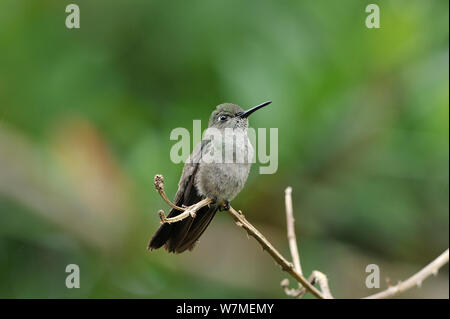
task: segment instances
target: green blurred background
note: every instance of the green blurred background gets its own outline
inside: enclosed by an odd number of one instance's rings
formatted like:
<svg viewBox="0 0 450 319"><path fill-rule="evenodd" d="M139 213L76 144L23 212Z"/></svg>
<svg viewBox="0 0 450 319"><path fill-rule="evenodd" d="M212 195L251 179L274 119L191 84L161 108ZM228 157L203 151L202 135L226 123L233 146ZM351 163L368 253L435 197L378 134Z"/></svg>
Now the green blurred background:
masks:
<svg viewBox="0 0 450 319"><path fill-rule="evenodd" d="M365 288L365 266L374 263L380 266L382 287L412 275L449 246L449 87L448 1L316 1L211 1L77 0L71 1L1 0L0 9L0 297L164 298L185 297L286 298L279 284L286 276L270 257L224 213L216 217L193 252L178 255L146 250L147 242L159 225L157 210L168 208L153 189L153 176L158 173L165 175L167 193L173 197L183 165L170 162L170 131L177 126L192 129L192 119L201 119L205 125L214 106L227 101L247 107L271 99L273 104L250 118L252 127L279 128L279 167L275 175L259 175L255 165L244 190L232 203L288 258L284 209L284 188L292 185L296 227L304 273L317 269L327 274L335 297L361 297L378 291ZM439 274L400 297L448 298L448 265ZM70 30L65 27L65 6L72 2L80 6L82 28ZM65 267L72 262L81 268L81 289L65 288ZM367 29L365 6L377 2L381 11L381 29Z"/></svg>

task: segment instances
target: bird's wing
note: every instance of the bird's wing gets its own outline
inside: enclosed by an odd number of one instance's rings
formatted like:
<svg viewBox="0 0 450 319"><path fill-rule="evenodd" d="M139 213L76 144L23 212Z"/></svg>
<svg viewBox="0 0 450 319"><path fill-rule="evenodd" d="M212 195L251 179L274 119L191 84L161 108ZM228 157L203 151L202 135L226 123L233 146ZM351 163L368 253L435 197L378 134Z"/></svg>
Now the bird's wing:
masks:
<svg viewBox="0 0 450 319"><path fill-rule="evenodd" d="M204 207L197 212L195 217L185 237L181 243L176 247L176 252L180 253L188 249L191 250L194 248L198 240L212 220L219 207L217 204L212 204L212 205Z"/></svg>
<svg viewBox="0 0 450 319"><path fill-rule="evenodd" d="M195 148L191 155L186 162L179 184L179 188L175 197L176 205L179 206L183 205L188 206L192 205L203 199L195 187L195 182L202 154L208 151L211 144L209 139L206 140L202 140ZM182 252L187 248L180 250L180 246L185 246L186 241L186 237L191 237L196 234L191 231L197 229L196 225L204 219L203 217L209 209L209 207L203 207L196 212L196 218L188 217L181 222L173 223L170 237L166 243L166 248L171 252ZM168 216L171 217L179 215L181 212L173 209ZM197 238L200 236L193 236Z"/></svg>
<svg viewBox="0 0 450 319"><path fill-rule="evenodd" d="M211 145L211 139L204 139L195 147L192 153L189 157L186 162L178 185L179 185L177 192L175 196L174 201L177 206L185 205L188 206L196 203L201 199L195 187L195 182L199 166L199 163L203 153L208 152ZM174 210L173 215L174 217L182 212Z"/></svg>
<svg viewBox="0 0 450 319"><path fill-rule="evenodd" d="M184 205L189 206L196 203L202 199L195 186L195 180L199 165L202 153L207 152L211 144L209 139L205 139L198 144L186 162L179 183L179 187L174 199L175 205L180 206ZM155 249L160 248L163 244L171 252L181 252L176 248L184 243L184 239L188 234L192 225L203 224L202 220L205 218L201 217L209 210L209 207L204 207L197 212L197 217L195 218L190 217L178 222L170 224L166 223L161 226L152 238L149 244L149 249ZM181 211L173 209L169 212L168 217L173 217L181 214ZM198 227L196 225L194 229L195 231ZM204 229L199 234L203 233ZM200 236L193 236L197 238Z"/></svg>

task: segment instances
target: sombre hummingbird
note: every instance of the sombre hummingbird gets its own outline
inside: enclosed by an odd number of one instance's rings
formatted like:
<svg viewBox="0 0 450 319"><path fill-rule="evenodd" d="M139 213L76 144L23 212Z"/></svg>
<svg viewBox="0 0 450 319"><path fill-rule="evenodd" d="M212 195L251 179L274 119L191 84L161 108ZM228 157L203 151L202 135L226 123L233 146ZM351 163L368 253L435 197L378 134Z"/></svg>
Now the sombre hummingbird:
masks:
<svg viewBox="0 0 450 319"><path fill-rule="evenodd" d="M270 100L245 111L237 105L229 103L219 104L211 115L205 136L195 148L185 163L174 200L175 206L190 206L206 198L211 198L213 203L198 210L195 217L190 216L178 222L162 224L150 241L148 249L153 250L163 246L170 252L181 253L188 249L192 250L218 210L228 210L230 202L242 189L248 177L254 152L247 135L248 121L248 116L257 110L271 103ZM207 155L220 153L225 150L225 158L231 148L231 159L225 160L212 160ZM173 208L167 217L173 217L178 215L182 212ZM209 130L214 131L220 134L207 134ZM239 139L238 131L244 139ZM234 132L230 136L229 131Z"/></svg>

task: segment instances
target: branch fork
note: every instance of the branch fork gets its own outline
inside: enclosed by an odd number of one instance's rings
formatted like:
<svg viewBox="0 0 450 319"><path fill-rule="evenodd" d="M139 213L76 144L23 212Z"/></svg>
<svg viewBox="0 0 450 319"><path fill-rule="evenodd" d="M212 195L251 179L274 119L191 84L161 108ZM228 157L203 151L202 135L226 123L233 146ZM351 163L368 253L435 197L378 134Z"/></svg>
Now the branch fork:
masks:
<svg viewBox="0 0 450 319"><path fill-rule="evenodd" d="M287 221L287 236L292 259L293 261L294 269L303 276L295 231L294 222L292 198L292 187L287 187L285 191L286 223ZM329 289L327 277L321 271L314 270L308 280L308 282L312 285L318 282L323 298L328 299L334 299ZM303 297L307 291L299 281L298 288L289 288L289 279L284 279L280 284L288 296L299 298Z"/></svg>
<svg viewBox="0 0 450 319"><path fill-rule="evenodd" d="M160 195L168 205L172 208L184 212L174 217L166 217L163 210L159 210L158 213L160 220L162 224L167 223L174 223L183 220L188 217L196 218L196 212L203 207L208 205L212 203L212 199L206 198L197 203L192 205L188 207L180 207L171 202L166 195L164 189L164 179L162 175L159 174L154 177L154 185L156 189Z"/></svg>
<svg viewBox="0 0 450 319"><path fill-rule="evenodd" d="M292 204L292 188L288 187L285 191L286 218L287 224L287 236L291 255L293 262L290 262L277 251L269 241L250 223L246 219L241 211L236 211L230 206L228 211L238 226L246 230L248 235L254 237L262 247L264 251L268 252L278 265L292 277L298 282L298 288L289 288L289 280L285 279L280 283L286 294L286 295L298 298L303 297L306 292L309 292L318 298L323 299L332 299L333 297L330 291L326 275L315 269L307 280L303 275L300 260L295 232ZM394 286L388 285L387 289L378 293L369 296L364 298L372 299L389 298L415 286L420 287L423 281L431 275L437 275L439 269L449 262L449 250L447 249L437 258L417 273L406 280ZM189 217L195 218L198 210L203 207L212 204L213 200L209 198L205 198L197 203L187 207L180 207L171 202L167 197L164 190L164 176L157 174L154 179L154 185L156 189L165 202L172 208L183 212L175 217L166 217L163 210L159 210L158 214L162 223L174 223ZM319 289L314 286L317 282Z"/></svg>

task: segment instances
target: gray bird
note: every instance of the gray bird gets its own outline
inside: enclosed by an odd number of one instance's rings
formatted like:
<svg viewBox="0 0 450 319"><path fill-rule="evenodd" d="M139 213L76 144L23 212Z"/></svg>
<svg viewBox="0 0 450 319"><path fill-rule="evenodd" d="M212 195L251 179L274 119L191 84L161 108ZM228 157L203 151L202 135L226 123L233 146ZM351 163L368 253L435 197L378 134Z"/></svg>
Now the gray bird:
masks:
<svg viewBox="0 0 450 319"><path fill-rule="evenodd" d="M179 222L162 224L150 241L148 246L149 250L157 249L163 246L170 252L181 253L188 249L192 250L218 210L228 210L230 201L241 191L247 179L250 169L254 152L247 135L248 121L248 116L257 110L271 103L270 100L245 111L237 105L229 103L219 104L210 116L208 128L203 139L195 148L185 163L174 200L175 206L190 206L206 198L213 198L213 203L198 210L195 217L188 217ZM182 212L173 208L167 217L173 217L178 215Z"/></svg>

